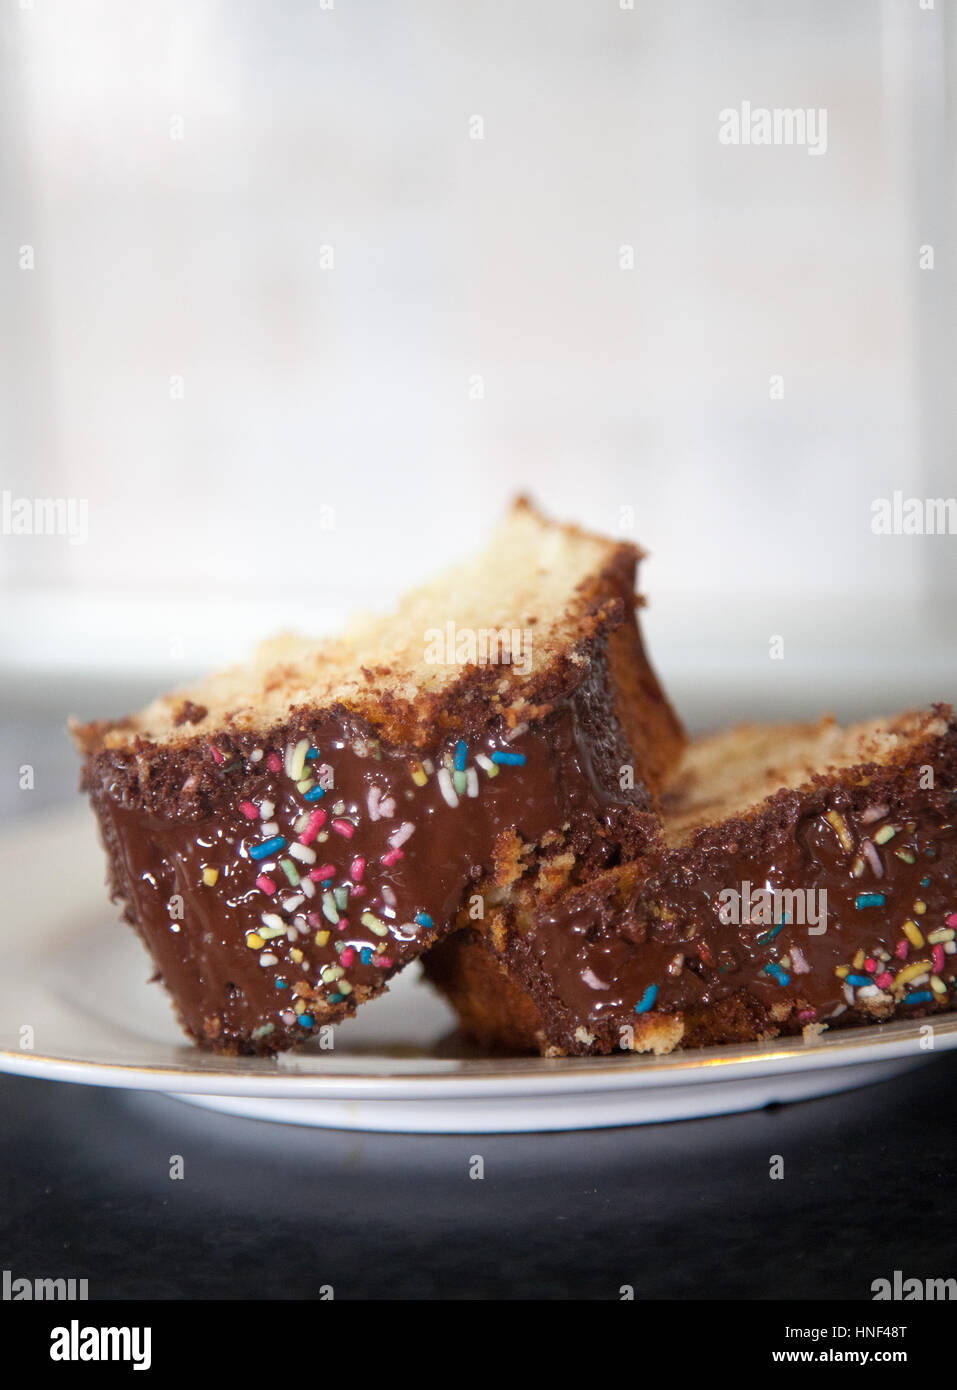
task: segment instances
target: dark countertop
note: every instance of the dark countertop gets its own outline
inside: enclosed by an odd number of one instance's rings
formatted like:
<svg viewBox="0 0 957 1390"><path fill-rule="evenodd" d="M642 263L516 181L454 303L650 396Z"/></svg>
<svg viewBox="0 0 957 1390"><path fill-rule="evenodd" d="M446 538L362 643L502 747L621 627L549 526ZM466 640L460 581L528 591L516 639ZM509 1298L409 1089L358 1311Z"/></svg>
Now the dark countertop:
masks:
<svg viewBox="0 0 957 1390"><path fill-rule="evenodd" d="M2 1215L0 1219L0 1265L22 1277L88 1277L90 1298L318 1298L322 1285L332 1285L336 1298L618 1298L621 1284L633 1285L636 1298L870 1298L870 1281L899 1269L910 1277L949 1277L955 1269L953 1154L957 1145L957 1121L949 1104L957 1079L957 1056L941 1056L899 1078L843 1095L734 1116L661 1125L553 1135L430 1137L352 1133L265 1124L205 1112L170 1098L0 1077ZM169 1177L171 1155L183 1156L184 1179ZM769 1178L772 1154L784 1158L784 1178ZM474 1155L484 1158L484 1180L468 1177Z"/></svg>

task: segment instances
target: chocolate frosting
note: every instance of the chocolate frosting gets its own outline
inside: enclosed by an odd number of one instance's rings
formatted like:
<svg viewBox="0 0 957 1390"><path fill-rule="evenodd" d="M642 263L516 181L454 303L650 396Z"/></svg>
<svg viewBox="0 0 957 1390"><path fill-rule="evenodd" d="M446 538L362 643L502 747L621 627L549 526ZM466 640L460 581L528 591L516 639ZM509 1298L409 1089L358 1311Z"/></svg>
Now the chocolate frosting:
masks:
<svg viewBox="0 0 957 1390"><path fill-rule="evenodd" d="M569 849L590 869L612 861L624 843L631 853L656 830L645 788L621 789L618 770L631 759L621 727L611 712L604 673L597 665L582 687L529 727L509 731L500 718L466 742L446 738L425 761L382 743L343 711L305 720L254 746L225 740L195 749L192 763L173 754L162 765L163 804L188 805L198 782L206 790L192 815L158 813L155 796L132 782L131 766L104 755L88 764L86 778L111 860L114 895L122 899L191 1035L224 1051L271 1051L300 1041L382 990L390 976L450 927L464 901L531 869L534 859L522 847L544 843L550 850Z"/></svg>

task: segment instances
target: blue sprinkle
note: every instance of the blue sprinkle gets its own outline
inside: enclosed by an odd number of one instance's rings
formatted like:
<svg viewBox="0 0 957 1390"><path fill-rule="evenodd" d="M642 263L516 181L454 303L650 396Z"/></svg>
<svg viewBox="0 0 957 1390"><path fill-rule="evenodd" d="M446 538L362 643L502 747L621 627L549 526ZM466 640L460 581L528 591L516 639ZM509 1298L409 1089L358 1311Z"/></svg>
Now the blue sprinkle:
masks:
<svg viewBox="0 0 957 1390"><path fill-rule="evenodd" d="M505 765L515 765L520 766L526 764L526 757L524 754L500 750L496 750L491 755L491 761L496 764Z"/></svg>
<svg viewBox="0 0 957 1390"><path fill-rule="evenodd" d="M772 939L778 935L783 928L784 922L775 925L767 931L763 933L756 938L757 944L762 945L769 943Z"/></svg>
<svg viewBox="0 0 957 1390"><path fill-rule="evenodd" d="M920 884L921 887L926 888L930 885L930 877L925 877L921 879Z"/></svg>
<svg viewBox="0 0 957 1390"><path fill-rule="evenodd" d="M416 923L428 929L433 928L433 919L427 914L423 912L417 913L414 919Z"/></svg>
<svg viewBox="0 0 957 1390"><path fill-rule="evenodd" d="M319 750L314 747L311 747L306 754L306 761L314 761L318 759L319 755Z"/></svg>
<svg viewBox="0 0 957 1390"><path fill-rule="evenodd" d="M935 998L934 992L927 990L922 990L909 994L903 1001L904 1004L910 1005L929 1002L933 1002Z"/></svg>
<svg viewBox="0 0 957 1390"><path fill-rule="evenodd" d="M764 967L764 972L774 977L782 988L787 986L790 982L790 976L779 964L772 962Z"/></svg>
<svg viewBox="0 0 957 1390"><path fill-rule="evenodd" d="M459 740L456 745L454 753L454 769L458 771L465 771L467 753L467 746L465 740Z"/></svg>
<svg viewBox="0 0 957 1390"><path fill-rule="evenodd" d="M856 896L855 905L857 909L869 907L880 907L885 905L886 899L886 895L882 893L860 893Z"/></svg>
<svg viewBox="0 0 957 1390"><path fill-rule="evenodd" d="M364 965L368 965L371 963L372 955L372 947L363 947L360 952L360 962Z"/></svg>
<svg viewBox="0 0 957 1390"><path fill-rule="evenodd" d="M340 993L333 993L328 996L328 1003L335 1004L341 1001L346 997Z"/></svg>
<svg viewBox="0 0 957 1390"><path fill-rule="evenodd" d="M314 1016L308 1013L303 1013L298 1016L298 1020L301 1027L306 1028L312 1028L314 1025Z"/></svg>
<svg viewBox="0 0 957 1390"><path fill-rule="evenodd" d="M325 794L325 788L318 785L304 794L304 799L311 802L321 799Z"/></svg>
<svg viewBox="0 0 957 1390"><path fill-rule="evenodd" d="M275 983L276 987L280 989L284 989L288 988L288 981L283 978L276 978Z"/></svg>
<svg viewBox="0 0 957 1390"><path fill-rule="evenodd" d="M287 841L281 836L276 836L268 840L249 847L250 857L255 860L262 860L283 849Z"/></svg>
<svg viewBox="0 0 957 1390"><path fill-rule="evenodd" d="M873 978L867 975L853 974L849 974L846 978L847 983L855 987L864 987L873 984Z"/></svg>
<svg viewBox="0 0 957 1390"><path fill-rule="evenodd" d="M658 993L658 985L650 985L645 990L640 1000L635 1007L636 1013L641 1014L650 1011L656 1000Z"/></svg>

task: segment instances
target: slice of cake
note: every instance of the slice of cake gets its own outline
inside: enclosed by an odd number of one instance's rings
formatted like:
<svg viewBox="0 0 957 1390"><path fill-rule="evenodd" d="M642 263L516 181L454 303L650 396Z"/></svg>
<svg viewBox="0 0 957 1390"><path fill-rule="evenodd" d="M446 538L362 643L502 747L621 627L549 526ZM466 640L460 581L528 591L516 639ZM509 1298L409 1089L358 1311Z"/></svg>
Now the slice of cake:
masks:
<svg viewBox="0 0 957 1390"><path fill-rule="evenodd" d="M666 1053L677 1047L759 1039L905 1016L915 1018L953 1007L957 956L957 731L949 706L841 730L831 719L812 725L739 728L694 742L664 795L663 842L630 863L604 870L582 884L524 886L483 924L451 935L426 957L426 973L451 999L467 1032L486 1046L560 1054L608 1053L619 1048Z"/></svg>
<svg viewBox="0 0 957 1390"><path fill-rule="evenodd" d="M285 637L265 645L252 663L157 701L130 719L71 726L108 857L111 892L143 940L190 1036L207 1046L229 1052L272 1052L301 1041L382 991L391 975L445 933L464 904L476 913L534 873L563 880L637 854L659 831L651 799L679 755L684 737L645 657L635 616L636 547L551 523L521 499L480 556L409 595L396 613L356 623L343 640L318 644Z"/></svg>

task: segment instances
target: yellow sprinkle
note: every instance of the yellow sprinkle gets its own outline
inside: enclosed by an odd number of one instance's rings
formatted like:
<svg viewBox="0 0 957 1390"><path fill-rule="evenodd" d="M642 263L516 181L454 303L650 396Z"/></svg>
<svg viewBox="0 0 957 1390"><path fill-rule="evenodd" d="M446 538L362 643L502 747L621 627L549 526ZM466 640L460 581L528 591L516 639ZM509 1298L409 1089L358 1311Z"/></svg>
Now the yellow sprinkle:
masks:
<svg viewBox="0 0 957 1390"><path fill-rule="evenodd" d="M900 987L922 974L932 970L932 962L924 960L913 963L900 970L893 981L893 985L895 989Z"/></svg>
<svg viewBox="0 0 957 1390"><path fill-rule="evenodd" d="M855 878L861 877L864 871L864 859L858 855L853 865L852 874Z"/></svg>
<svg viewBox="0 0 957 1390"><path fill-rule="evenodd" d="M302 962L303 958L303 952L297 948L291 948L290 953L291 958L298 964Z"/></svg>
<svg viewBox="0 0 957 1390"><path fill-rule="evenodd" d="M207 866L203 871L203 881L206 886L214 886L218 880L219 874L219 870Z"/></svg>
<svg viewBox="0 0 957 1390"><path fill-rule="evenodd" d="M841 814L832 810L827 813L826 818L837 833L843 848L849 852L853 849L853 840L849 832L845 820Z"/></svg>
<svg viewBox="0 0 957 1390"><path fill-rule="evenodd" d="M375 934L381 937L385 937L388 933L388 928L372 913L367 911L362 914L360 919L361 923Z"/></svg>
<svg viewBox="0 0 957 1390"><path fill-rule="evenodd" d="M247 947L251 949L258 949L265 945L265 939L257 932L248 932L245 939Z"/></svg>
<svg viewBox="0 0 957 1390"><path fill-rule="evenodd" d="M836 976L843 979L850 973L849 968L845 966L840 966L835 968L835 972Z"/></svg>
<svg viewBox="0 0 957 1390"><path fill-rule="evenodd" d="M320 929L315 934L314 940L317 945L321 947L325 946L329 940L330 934L329 930Z"/></svg>
<svg viewBox="0 0 957 1390"><path fill-rule="evenodd" d="M891 840L900 828L897 826L889 825L884 827L875 834L874 841L876 844L881 845Z"/></svg>
<svg viewBox="0 0 957 1390"><path fill-rule="evenodd" d="M938 994L946 994L947 988L942 979L938 975L933 975L930 980L930 984L933 991Z"/></svg>
<svg viewBox="0 0 957 1390"><path fill-rule="evenodd" d="M930 944L940 944L955 939L955 930L952 928L939 928L929 934L927 939Z"/></svg>
<svg viewBox="0 0 957 1390"><path fill-rule="evenodd" d="M345 972L341 966L335 965L328 965L321 972L321 978L324 983L329 983L342 978Z"/></svg>
<svg viewBox="0 0 957 1390"><path fill-rule="evenodd" d="M926 914L927 908L926 902L920 899L916 899L913 905L913 911L918 915Z"/></svg>
<svg viewBox="0 0 957 1390"><path fill-rule="evenodd" d="M294 1010L297 1014L301 1014L305 1012L306 1006L305 1000L301 998L297 998L294 1002L293 1006Z"/></svg>
<svg viewBox="0 0 957 1390"><path fill-rule="evenodd" d="M907 939L915 948L921 948L924 944L924 938L916 923L913 920L909 919L904 922L902 930Z"/></svg>
<svg viewBox="0 0 957 1390"><path fill-rule="evenodd" d="M345 980L339 980L337 987L338 990L341 994L346 995L352 992L352 986Z"/></svg>
<svg viewBox="0 0 957 1390"><path fill-rule="evenodd" d="M853 959L853 967L855 971L861 971L864 967L866 956L864 950L860 948Z"/></svg>
<svg viewBox="0 0 957 1390"><path fill-rule="evenodd" d="M412 779L417 786L421 787L427 784L427 776L420 763L412 770Z"/></svg>

